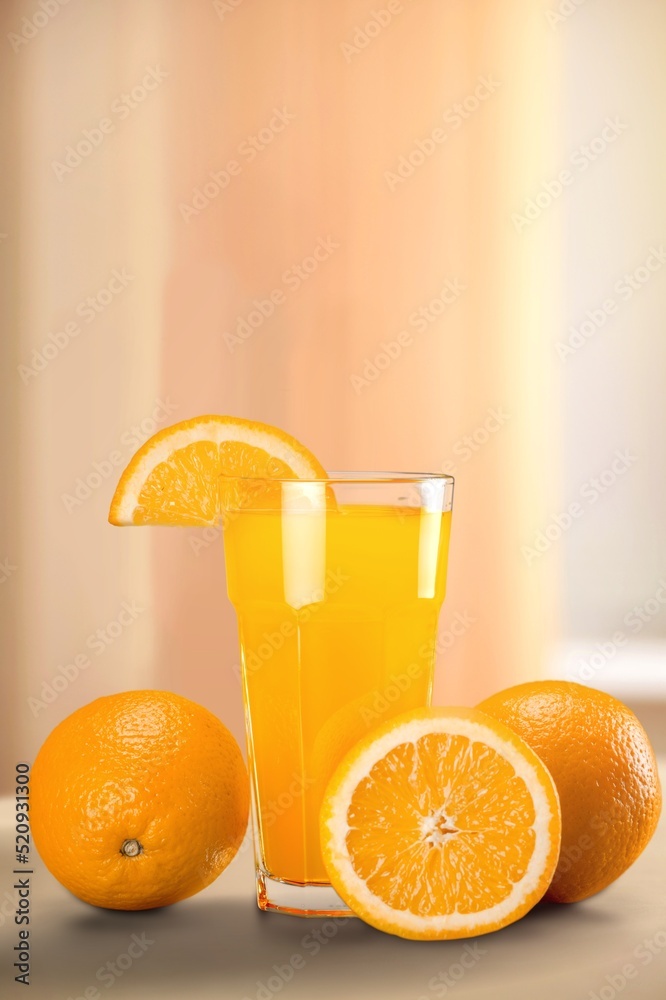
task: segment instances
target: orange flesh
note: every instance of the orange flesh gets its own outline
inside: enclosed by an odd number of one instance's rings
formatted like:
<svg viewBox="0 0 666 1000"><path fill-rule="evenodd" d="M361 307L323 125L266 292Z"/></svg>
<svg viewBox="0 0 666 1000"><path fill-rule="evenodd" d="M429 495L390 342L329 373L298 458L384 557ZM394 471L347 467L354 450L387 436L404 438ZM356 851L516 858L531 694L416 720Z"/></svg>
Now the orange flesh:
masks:
<svg viewBox="0 0 666 1000"><path fill-rule="evenodd" d="M533 801L524 781L516 775L512 766L490 747L461 736L435 734L396 747L375 764L355 790L348 813L347 847L355 870L377 896L396 909L406 909L419 915L478 912L502 901L525 873L535 845Z"/></svg>

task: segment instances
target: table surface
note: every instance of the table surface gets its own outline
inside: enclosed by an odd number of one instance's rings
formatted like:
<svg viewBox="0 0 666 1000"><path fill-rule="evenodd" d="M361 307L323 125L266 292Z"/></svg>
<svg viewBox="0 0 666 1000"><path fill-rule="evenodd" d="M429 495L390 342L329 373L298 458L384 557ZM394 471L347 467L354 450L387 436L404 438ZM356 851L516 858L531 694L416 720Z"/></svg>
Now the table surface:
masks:
<svg viewBox="0 0 666 1000"><path fill-rule="evenodd" d="M192 899L166 909L133 913L98 910L81 903L64 890L34 857L31 933L32 964L30 993L13 982L12 949L17 942L11 895L13 860L12 800L0 800L0 833L2 873L0 884L0 997L26 996L34 1000L70 1000L104 997L167 1000L271 1000L274 996L298 1000L370 1000L435 1000L439 997L472 1000L609 1000L615 997L666 1000L666 816L644 854L620 880L599 895L575 906L541 904L519 922L494 934L465 941L413 942L380 933L356 919L326 921L259 912L255 905L251 850L243 850L215 884ZM126 958L134 934L143 942L143 950L134 944L135 959Z"/></svg>

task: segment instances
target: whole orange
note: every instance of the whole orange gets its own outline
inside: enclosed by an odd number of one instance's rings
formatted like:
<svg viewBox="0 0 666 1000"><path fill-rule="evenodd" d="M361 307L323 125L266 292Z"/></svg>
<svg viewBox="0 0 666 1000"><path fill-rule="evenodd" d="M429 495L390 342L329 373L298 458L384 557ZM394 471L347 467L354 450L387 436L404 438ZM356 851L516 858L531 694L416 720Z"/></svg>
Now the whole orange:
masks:
<svg viewBox="0 0 666 1000"><path fill-rule="evenodd" d="M639 720L627 706L606 693L572 682L546 680L526 683L506 689L480 703L477 708L505 723L527 742L550 771L559 793L562 816L562 843L557 869L545 898L560 902L576 902L595 894L617 879L639 856L654 833L661 810L661 791L654 752Z"/></svg>
<svg viewBox="0 0 666 1000"><path fill-rule="evenodd" d="M243 838L249 813L249 781L239 746L221 721L205 708L174 693L143 689L102 697L75 711L52 731L40 749L33 766L30 812L34 842L47 868L72 894L89 903L106 908L133 910L163 906L191 896L212 882L232 860Z"/></svg>

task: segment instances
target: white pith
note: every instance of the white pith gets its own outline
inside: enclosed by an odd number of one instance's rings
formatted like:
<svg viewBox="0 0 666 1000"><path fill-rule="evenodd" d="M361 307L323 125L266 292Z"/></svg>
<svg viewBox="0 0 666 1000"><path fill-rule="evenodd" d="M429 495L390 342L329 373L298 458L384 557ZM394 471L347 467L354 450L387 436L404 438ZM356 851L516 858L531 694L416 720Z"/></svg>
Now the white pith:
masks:
<svg viewBox="0 0 666 1000"><path fill-rule="evenodd" d="M467 718L447 717L412 719L384 734L362 752L337 788L331 807L334 811L326 820L335 869L350 898L376 920L417 934L426 930L435 934L473 929L480 926L499 923L516 910L538 887L553 845L550 829L554 811L534 767L516 747L489 727ZM516 882L506 898L489 908L475 912L422 916L392 907L371 891L354 869L346 845L346 838L350 828L346 817L355 790L377 762L398 745L415 742L425 736L438 733L464 736L489 746L504 758L525 783L532 798L536 818L532 826L535 834L534 849L523 878ZM424 817L422 833L434 843L439 843L452 834L439 834L436 828L439 817Z"/></svg>
<svg viewBox="0 0 666 1000"><path fill-rule="evenodd" d="M433 844L443 843L452 832L460 832L453 822L447 817L443 808L441 808L432 815L427 815L422 817L420 828L421 837L425 842ZM442 820L447 832L445 832L441 829Z"/></svg>
<svg viewBox="0 0 666 1000"><path fill-rule="evenodd" d="M168 459L176 451L198 441L209 441L218 445L228 441L236 441L265 450L270 455L285 463L300 478L317 478L318 472L304 454L296 450L286 441L268 432L233 422L206 420L166 435L158 441L142 456L125 488L116 516L121 523L131 524L140 492L147 478L155 467Z"/></svg>

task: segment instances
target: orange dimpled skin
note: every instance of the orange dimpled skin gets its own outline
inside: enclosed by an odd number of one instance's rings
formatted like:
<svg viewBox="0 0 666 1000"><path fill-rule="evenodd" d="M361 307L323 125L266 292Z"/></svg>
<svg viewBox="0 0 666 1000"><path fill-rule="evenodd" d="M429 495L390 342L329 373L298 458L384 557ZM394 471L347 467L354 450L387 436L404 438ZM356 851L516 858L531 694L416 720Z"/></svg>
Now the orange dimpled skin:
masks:
<svg viewBox="0 0 666 1000"><path fill-rule="evenodd" d="M560 798L562 814L562 845L558 866L546 897L556 902L576 902L593 895L611 884L638 858L656 830L662 799L655 756L644 728L631 710L611 695L576 683L561 681L537 681L511 687L481 702L478 708L509 726L536 752L553 776Z"/></svg>
<svg viewBox="0 0 666 1000"><path fill-rule="evenodd" d="M66 718L51 733L39 751L32 770L31 824L36 847L49 871L78 898L104 908L134 910L165 906L192 895L211 883L233 859L246 830L249 808L249 784L246 768L236 741L219 719L203 707L173 693L148 690L127 692L97 699Z"/></svg>

